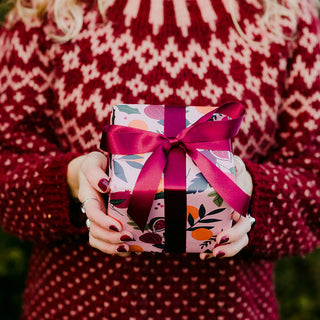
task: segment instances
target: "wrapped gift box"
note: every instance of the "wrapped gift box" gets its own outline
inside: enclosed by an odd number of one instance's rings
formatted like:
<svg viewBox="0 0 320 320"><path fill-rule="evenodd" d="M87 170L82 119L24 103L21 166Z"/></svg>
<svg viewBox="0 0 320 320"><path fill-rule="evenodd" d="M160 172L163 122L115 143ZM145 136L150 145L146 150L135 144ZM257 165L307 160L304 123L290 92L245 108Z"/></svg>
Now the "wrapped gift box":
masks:
<svg viewBox="0 0 320 320"><path fill-rule="evenodd" d="M176 135L170 137L163 152L166 156L174 149L178 153L177 158L171 158L171 173L161 173L159 177L153 176L153 167L144 173L146 179L157 186L153 192L150 209L145 223L138 225L137 220L128 214L128 207L139 176L145 164L154 151L132 154L132 141L122 137L122 143L113 140L113 134L107 130L117 128L117 134L127 135L136 134L134 130L126 132L126 128L135 128L141 136L137 143L142 145L149 144L149 136L146 141L143 133L152 132L162 139L164 133L180 132L182 128L189 128L205 115L210 113L209 122L222 122L230 120L230 116L215 112L216 107L199 107L193 106L179 107L178 113L183 112L183 120L176 120L176 106L174 112L165 114L167 106L159 105L127 105L121 104L113 106L111 124L105 132L101 144L103 150L122 154L111 154L109 171L111 191L109 197L107 208L107 213L122 224L123 228L133 233L134 240L129 243L131 251L161 252L165 251L180 252L204 252L210 250L214 247L217 233L232 226L231 215L234 209L227 203L223 199L216 189L218 183L224 184L231 181L231 185L235 184L235 167L230 146L225 150L219 145L220 141L216 142L218 150L205 148L200 144L197 150L223 174L223 181L216 181L216 186L210 186L203 174L185 150L181 143L175 140ZM179 180L173 176L177 170L183 171L185 187L169 186ZM138 203L144 205L143 190L145 185L147 195L151 186L142 182L142 189ZM165 174L172 174L171 181L167 182ZM231 145L229 140L221 145ZM127 154L123 149L131 149ZM169 170L167 163L164 171ZM115 150L109 147L113 144ZM116 149L121 144L121 150ZM166 125L171 128L166 130Z"/></svg>

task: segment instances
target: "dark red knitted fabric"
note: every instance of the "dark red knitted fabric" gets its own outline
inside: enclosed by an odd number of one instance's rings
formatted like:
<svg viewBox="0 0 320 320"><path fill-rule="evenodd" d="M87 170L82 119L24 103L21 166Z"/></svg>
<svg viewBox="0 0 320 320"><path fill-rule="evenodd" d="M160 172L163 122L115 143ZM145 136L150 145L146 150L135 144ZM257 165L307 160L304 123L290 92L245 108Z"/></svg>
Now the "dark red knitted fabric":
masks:
<svg viewBox="0 0 320 320"><path fill-rule="evenodd" d="M0 32L0 166L1 173L0 194L0 221L4 229L24 239L35 241L24 298L23 319L230 319L271 320L279 318L273 285L273 261L281 256L308 253L318 245L320 237L320 188L319 183L320 153L319 127L320 101L320 69L319 22L315 8L307 1L300 1L297 36L293 42L268 34L259 22L263 9L259 0L236 1L237 18L247 37L261 43L255 44L243 39L235 29L230 16L229 1L197 0L111 0L106 10L106 23L102 20L94 4L88 0L84 6L84 25L82 31L71 41L59 45L51 40L52 22L15 23L12 27L4 26ZM235 153L244 159L254 181L252 212L257 221L247 248L233 258L203 261L195 254L148 254L125 258L103 254L88 245L86 227L78 227L75 219L77 214L70 201L66 179L66 168L69 161L79 155L96 149L111 106L115 103L137 103L191 105L218 105L231 100L240 101L247 107L247 114L234 144ZM281 24L283 32L290 33L289 20L283 19Z"/></svg>

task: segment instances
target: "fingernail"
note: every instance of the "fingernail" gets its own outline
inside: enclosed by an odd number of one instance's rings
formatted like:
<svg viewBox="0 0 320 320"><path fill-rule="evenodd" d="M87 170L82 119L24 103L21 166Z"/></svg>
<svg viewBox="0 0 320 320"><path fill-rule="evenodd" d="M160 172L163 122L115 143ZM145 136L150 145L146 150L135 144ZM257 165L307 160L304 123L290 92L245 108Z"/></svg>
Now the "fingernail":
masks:
<svg viewBox="0 0 320 320"><path fill-rule="evenodd" d="M110 230L114 231L119 232L119 229L114 225L110 225L109 228Z"/></svg>
<svg viewBox="0 0 320 320"><path fill-rule="evenodd" d="M109 182L108 180L103 178L104 179L102 179L99 181L98 186L103 192L107 191L107 190L109 187Z"/></svg>
<svg viewBox="0 0 320 320"><path fill-rule="evenodd" d="M127 250L125 246L123 245L122 245L118 247L117 250L119 252L127 252Z"/></svg>
<svg viewBox="0 0 320 320"><path fill-rule="evenodd" d="M216 254L216 258L220 258L224 256L226 254L224 252L220 251Z"/></svg>
<svg viewBox="0 0 320 320"><path fill-rule="evenodd" d="M223 244L229 241L229 237L227 236L223 236L220 241L219 244Z"/></svg>
<svg viewBox="0 0 320 320"><path fill-rule="evenodd" d="M124 242L128 241L132 241L133 239L128 235L125 235L121 236L120 240L122 241L126 241Z"/></svg>

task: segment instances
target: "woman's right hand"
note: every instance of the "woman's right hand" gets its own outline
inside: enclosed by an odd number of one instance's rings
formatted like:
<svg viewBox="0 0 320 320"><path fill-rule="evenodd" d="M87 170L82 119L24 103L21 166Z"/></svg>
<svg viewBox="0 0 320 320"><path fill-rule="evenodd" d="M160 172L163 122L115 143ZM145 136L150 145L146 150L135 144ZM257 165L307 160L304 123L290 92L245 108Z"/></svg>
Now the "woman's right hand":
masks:
<svg viewBox="0 0 320 320"><path fill-rule="evenodd" d="M68 164L67 179L72 196L78 199L83 204L87 217L90 221L89 234L89 244L93 247L107 254L117 254L123 256L129 255L129 246L125 243L133 238L130 232L122 230L122 225L116 220L106 214L106 208L101 194L110 192L109 182L109 178L106 173L106 169L108 164L108 158L103 154L99 152L92 152L74 159Z"/></svg>

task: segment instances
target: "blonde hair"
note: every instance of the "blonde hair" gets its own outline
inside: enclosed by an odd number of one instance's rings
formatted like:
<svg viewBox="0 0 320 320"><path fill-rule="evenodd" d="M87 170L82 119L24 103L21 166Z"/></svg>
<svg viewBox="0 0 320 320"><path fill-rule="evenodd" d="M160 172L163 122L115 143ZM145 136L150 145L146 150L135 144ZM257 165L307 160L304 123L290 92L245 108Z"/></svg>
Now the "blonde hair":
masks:
<svg viewBox="0 0 320 320"><path fill-rule="evenodd" d="M287 40L292 40L295 38L297 23L297 15L299 8L296 0L288 0L279 2L278 0L263 0L264 8L264 13L261 20L262 26L267 30L274 36L279 36ZM239 24L236 18L235 4L235 0L231 0L231 17L235 27L237 31L246 41L250 43L259 45L264 43L259 41L255 41L249 38L243 31ZM278 23L278 17L282 18L282 21L286 20L286 26L290 26L291 34L285 34L281 28L283 27Z"/></svg>
<svg viewBox="0 0 320 320"><path fill-rule="evenodd" d="M59 31L59 34L52 34L52 38L57 41L64 42L70 40L80 32L83 24L83 14L82 9L78 0L13 0L15 3L14 9L9 13L9 22L14 20L16 15L24 21L30 18L42 17L45 14L51 15ZM287 39L292 39L297 21L297 14L298 6L295 0L262 0L264 7L264 13L261 22L272 34L281 36ZM249 38L244 32L236 18L236 0L230 0L231 17L238 32L246 41L253 43L259 43ZM279 31L275 22L277 17L286 18L293 30L293 34L289 35L284 34L281 30ZM110 5L110 1L114 3L115 0L96 0L98 9L103 19L105 20L105 9Z"/></svg>

